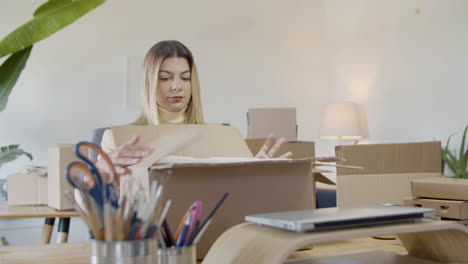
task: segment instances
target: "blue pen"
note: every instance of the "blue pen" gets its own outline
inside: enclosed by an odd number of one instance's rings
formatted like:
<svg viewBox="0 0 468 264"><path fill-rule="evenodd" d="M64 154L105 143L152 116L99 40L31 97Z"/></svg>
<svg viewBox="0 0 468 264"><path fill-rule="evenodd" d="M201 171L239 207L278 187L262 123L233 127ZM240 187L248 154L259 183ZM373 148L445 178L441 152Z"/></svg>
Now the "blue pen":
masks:
<svg viewBox="0 0 468 264"><path fill-rule="evenodd" d="M177 248L183 247L184 246L184 242L189 229L192 216L192 212L188 212L188 214L182 230L180 235L179 236L177 240L176 247Z"/></svg>
<svg viewBox="0 0 468 264"><path fill-rule="evenodd" d="M157 226L155 225L153 225L149 227L145 237L145 239L150 238L152 238L154 234L157 230Z"/></svg>
<svg viewBox="0 0 468 264"><path fill-rule="evenodd" d="M138 233L141 226L141 222L138 218L131 226L130 234L129 235L128 240L136 240L138 237Z"/></svg>

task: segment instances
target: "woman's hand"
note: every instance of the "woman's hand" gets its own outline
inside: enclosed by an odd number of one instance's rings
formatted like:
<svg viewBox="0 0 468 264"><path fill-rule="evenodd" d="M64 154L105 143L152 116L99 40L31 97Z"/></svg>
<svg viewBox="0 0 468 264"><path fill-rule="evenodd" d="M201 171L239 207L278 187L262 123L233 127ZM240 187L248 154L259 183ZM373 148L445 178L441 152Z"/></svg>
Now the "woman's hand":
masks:
<svg viewBox="0 0 468 264"><path fill-rule="evenodd" d="M276 153L279 149L280 147L286 140L284 137L280 138L272 147L272 144L275 138L274 136L270 134L266 139L265 142L260 150L254 158L267 159L275 158ZM291 152L287 152L276 158L289 158L293 155L292 154Z"/></svg>
<svg viewBox="0 0 468 264"><path fill-rule="evenodd" d="M114 150L107 154L114 165L115 172L122 175L131 173L131 170L127 167L134 165L138 163L153 152L153 149L144 146L140 146L136 145L139 141L139 137L140 136L136 135L128 142L118 147ZM108 169L106 164L102 158L98 156L98 160L96 164L99 170L107 171Z"/></svg>

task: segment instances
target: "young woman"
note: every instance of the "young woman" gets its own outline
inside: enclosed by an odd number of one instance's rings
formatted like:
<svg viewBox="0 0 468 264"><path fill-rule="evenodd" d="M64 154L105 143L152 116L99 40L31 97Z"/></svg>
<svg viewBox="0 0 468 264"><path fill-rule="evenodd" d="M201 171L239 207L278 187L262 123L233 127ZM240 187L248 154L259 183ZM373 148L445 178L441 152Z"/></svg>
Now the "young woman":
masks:
<svg viewBox="0 0 468 264"><path fill-rule="evenodd" d="M200 95L200 86L195 62L192 54L188 48L178 41L170 40L157 43L148 51L145 57L143 67L143 76L141 93L142 99L142 112L140 116L132 125L190 124L204 124ZM129 172L127 167L135 164L151 153L151 149L137 145L139 139L137 135L126 144L116 147L111 130L105 130L101 144L102 149L108 153L116 168L117 173L124 174ZM281 144L284 142L284 137L271 147L274 136L269 136L256 158L273 158ZM279 157L289 157L293 154L288 152Z"/></svg>

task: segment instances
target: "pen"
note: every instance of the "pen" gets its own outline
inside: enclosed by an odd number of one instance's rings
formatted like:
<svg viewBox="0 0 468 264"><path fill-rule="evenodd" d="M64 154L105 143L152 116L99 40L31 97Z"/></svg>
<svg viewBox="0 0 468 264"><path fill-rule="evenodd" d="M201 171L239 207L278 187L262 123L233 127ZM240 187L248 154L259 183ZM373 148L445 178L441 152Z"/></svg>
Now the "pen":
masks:
<svg viewBox="0 0 468 264"><path fill-rule="evenodd" d="M184 225L185 221L187 217L187 212L183 217L176 231L175 238L177 241L180 236L180 234Z"/></svg>
<svg viewBox="0 0 468 264"><path fill-rule="evenodd" d="M188 242L187 245L192 245L193 243L194 238L197 236L200 231L204 229L204 227L207 223L214 215L218 209L224 201L228 195L228 193L224 193L220 200L217 203L213 209L207 217L203 222L200 227L194 233L191 238Z"/></svg>
<svg viewBox="0 0 468 264"><path fill-rule="evenodd" d="M162 226L165 232L169 243L169 247L173 246L175 243L174 238L170 229L169 225L165 219L164 220L162 224Z"/></svg>
<svg viewBox="0 0 468 264"><path fill-rule="evenodd" d="M147 232L145 236L145 239L150 238L152 238L154 234L157 230L157 226L155 225L153 225L149 227Z"/></svg>
<svg viewBox="0 0 468 264"><path fill-rule="evenodd" d="M199 221L201 216L202 202L198 200L194 202L191 207L192 214L192 218L189 227L189 229L184 242L184 245L188 245L189 240L190 242L191 236L195 233L193 232L195 227Z"/></svg>
<svg viewBox="0 0 468 264"><path fill-rule="evenodd" d="M188 212L188 214L181 232L180 236L179 236L176 244L176 248L179 248L184 246L184 243L189 227L192 216L192 213L190 212Z"/></svg>
<svg viewBox="0 0 468 264"><path fill-rule="evenodd" d="M129 235L128 240L136 240L138 238L138 234L139 230L141 227L141 222L140 220L136 220L132 225L131 230Z"/></svg>

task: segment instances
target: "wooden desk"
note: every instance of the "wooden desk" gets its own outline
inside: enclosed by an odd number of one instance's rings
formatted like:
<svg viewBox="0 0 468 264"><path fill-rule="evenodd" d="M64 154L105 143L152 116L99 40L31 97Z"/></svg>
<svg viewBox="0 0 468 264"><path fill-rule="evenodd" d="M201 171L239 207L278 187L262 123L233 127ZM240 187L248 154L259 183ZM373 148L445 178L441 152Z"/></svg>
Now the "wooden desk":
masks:
<svg viewBox="0 0 468 264"><path fill-rule="evenodd" d="M89 245L85 242L81 243L76 243L56 244L25 247L8 247L0 248L0 263L19 264L33 264L37 263L60 264L64 263L69 264L89 264ZM332 243L316 244L313 250L307 250L294 253L290 258L301 258L305 257L327 255L367 249L385 250L400 254L407 254L406 250L395 240L378 240L370 238L358 238Z"/></svg>
<svg viewBox="0 0 468 264"><path fill-rule="evenodd" d="M70 217L79 217L79 214L75 211L58 211L44 205L42 206L8 206L7 202L0 202L0 219L32 218L46 218L43 228L41 238L41 244L48 244L50 241L50 236L51 236L56 216L60 218L59 222L58 231L59 232L58 241L62 243L68 241L68 233L69 229Z"/></svg>
<svg viewBox="0 0 468 264"><path fill-rule="evenodd" d="M243 223L230 228L219 237L211 248L204 260L204 264L214 264L223 263L234 264L257 263L282 264L298 249L313 244L315 249L315 245L319 244L371 236L397 235L411 257L405 258L405 262L384 262L388 263L412 263L410 258L419 258L418 263L468 263L468 229L460 224L439 221L423 220L418 223L405 223L362 227L336 230L301 233L288 232L283 230L257 225L253 223Z"/></svg>
<svg viewBox="0 0 468 264"><path fill-rule="evenodd" d="M80 215L76 211L70 210L72 211L59 211L52 209L49 207L44 205L42 206L8 206L7 202L0 202L0 219L28 218L50 218L63 217L68 218L73 217L77 217Z"/></svg>

